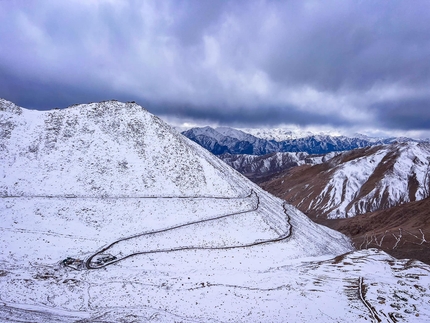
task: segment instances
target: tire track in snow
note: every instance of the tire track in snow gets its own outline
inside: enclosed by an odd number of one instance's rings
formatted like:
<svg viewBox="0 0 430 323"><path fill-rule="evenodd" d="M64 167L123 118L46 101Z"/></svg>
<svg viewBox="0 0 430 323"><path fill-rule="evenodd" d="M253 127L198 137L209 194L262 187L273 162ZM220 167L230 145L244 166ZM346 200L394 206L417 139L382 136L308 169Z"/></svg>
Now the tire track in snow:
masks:
<svg viewBox="0 0 430 323"><path fill-rule="evenodd" d="M251 194L244 196L229 197L221 196L199 195L182 196L168 195L164 196L148 195L139 196L121 195L112 195L90 196L85 196L72 194L52 195L51 194L47 195L0 195L0 198L5 199L30 198L68 199L131 199L209 199L232 200L241 199L252 196L252 191Z"/></svg>
<svg viewBox="0 0 430 323"><path fill-rule="evenodd" d="M359 280L359 294L360 298L363 303L368 309L370 313L372 316L373 322L381 322L381 320L378 316L376 311L375 310L366 300L363 292L364 288L363 277L360 277Z"/></svg>

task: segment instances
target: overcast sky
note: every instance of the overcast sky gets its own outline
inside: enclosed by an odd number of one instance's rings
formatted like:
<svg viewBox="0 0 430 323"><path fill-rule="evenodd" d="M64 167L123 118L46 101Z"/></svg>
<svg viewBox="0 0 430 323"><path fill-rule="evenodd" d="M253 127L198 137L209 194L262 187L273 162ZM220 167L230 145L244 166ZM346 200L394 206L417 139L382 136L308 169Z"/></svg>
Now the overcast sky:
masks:
<svg viewBox="0 0 430 323"><path fill-rule="evenodd" d="M170 122L177 123L223 125L242 127L278 127L282 125L295 125L310 129L333 129L377 135L390 134L430 138L430 1L327 0L321 1L214 1L161 1L119 1L0 0L0 96L26 108L47 109L110 99L135 101Z"/></svg>

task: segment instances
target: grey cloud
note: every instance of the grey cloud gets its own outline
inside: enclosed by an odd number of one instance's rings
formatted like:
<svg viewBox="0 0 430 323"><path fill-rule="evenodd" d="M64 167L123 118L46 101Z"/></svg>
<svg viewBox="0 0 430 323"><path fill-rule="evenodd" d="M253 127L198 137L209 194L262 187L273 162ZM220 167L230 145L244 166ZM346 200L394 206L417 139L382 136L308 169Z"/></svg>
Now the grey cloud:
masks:
<svg viewBox="0 0 430 323"><path fill-rule="evenodd" d="M370 108L373 110L380 125L387 128L392 128L406 130L412 129L421 130L430 130L430 96L427 97L421 97L397 100L393 101L384 101L373 104Z"/></svg>
<svg viewBox="0 0 430 323"><path fill-rule="evenodd" d="M20 78L15 75L8 74L0 68L0 74L6 77L0 79L0 89L8 91L9 95L7 99L23 107L31 109L45 110L55 108L64 108L73 104L95 102L110 99L116 99L124 101L138 100L137 96L126 95L113 91L106 91L106 88L98 86L98 84L87 82L83 84L77 84L73 85L60 83L51 84L48 80L46 83L40 80L27 79ZM21 91L16 90L17 87L21 87Z"/></svg>
<svg viewBox="0 0 430 323"><path fill-rule="evenodd" d="M167 30L183 45L188 46L197 45L201 42L203 34L211 32L211 27L216 28L216 25L222 17L224 11L229 5L229 1L206 1L196 0L186 1L183 0L175 2L174 6L175 8L173 12L174 16L174 20Z"/></svg>
<svg viewBox="0 0 430 323"><path fill-rule="evenodd" d="M310 124L315 124L345 126L351 125L350 121L345 119L338 115L327 115L311 113L292 105L279 107L267 106L261 106L257 108L250 109L249 107L234 107L236 108L215 106L202 108L201 106L185 105L179 105L175 103L163 103L154 105L150 104L146 107L151 111L156 111L161 115L171 116L181 119L181 118L195 120L201 123L215 123L225 125L241 127L246 126L271 126L279 124L280 122L304 126Z"/></svg>
<svg viewBox="0 0 430 323"><path fill-rule="evenodd" d="M430 73L430 65L426 63L426 57L430 57L430 29L425 26L430 19L430 2L417 2L412 5L408 2L390 1L365 2L331 1L329 2L314 2L316 10L306 10L302 7L296 9L295 15L290 11L287 2L279 15L282 22L275 28L286 31L275 34L268 42L267 53L263 58L262 65L273 79L286 84L311 84L321 90L335 91L342 87L364 89L369 88L376 83L402 82L409 84L428 82Z"/></svg>

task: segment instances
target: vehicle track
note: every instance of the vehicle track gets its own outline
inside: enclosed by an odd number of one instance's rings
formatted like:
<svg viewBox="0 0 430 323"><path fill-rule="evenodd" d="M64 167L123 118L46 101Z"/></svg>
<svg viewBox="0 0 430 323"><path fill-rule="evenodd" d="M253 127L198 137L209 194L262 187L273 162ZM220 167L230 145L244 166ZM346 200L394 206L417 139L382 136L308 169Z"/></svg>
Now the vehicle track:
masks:
<svg viewBox="0 0 430 323"><path fill-rule="evenodd" d="M258 210L260 203L259 196L252 190L249 197L255 194L257 201L255 208L248 210L233 213L212 218L183 224L168 228L139 234L121 239L115 241L90 256L84 263L85 269L99 269L134 256L155 253L164 253L189 250L226 250L251 247L264 244L278 242L286 239L290 237L292 233L292 226L290 222L290 218L285 207L285 202L283 205L283 209L286 216L289 229L285 234L281 235L277 238L264 240L251 243L233 246L221 247L200 247L196 246L186 247L171 248L148 251L144 251L132 254L95 266L92 264L92 260L99 255L101 255L115 245L125 241L151 234L162 233L193 225L221 219Z"/></svg>
<svg viewBox="0 0 430 323"><path fill-rule="evenodd" d="M372 317L372 321L377 323L380 322L381 322L381 320L377 314L377 312L365 298L365 294L364 289L365 291L365 286L363 281L363 277L359 277L358 287L359 289L359 295L360 299L364 305L365 305Z"/></svg>
<svg viewBox="0 0 430 323"><path fill-rule="evenodd" d="M114 196L114 195L87 196L76 195L74 194L52 195L1 195L0 198L4 199L29 198L60 198L75 199L73 198L82 199L209 199L232 200L241 199L252 196L253 189L251 193L245 196L241 196L233 197L203 195L177 196L172 195L170 196L159 196L151 195L141 196L119 195Z"/></svg>

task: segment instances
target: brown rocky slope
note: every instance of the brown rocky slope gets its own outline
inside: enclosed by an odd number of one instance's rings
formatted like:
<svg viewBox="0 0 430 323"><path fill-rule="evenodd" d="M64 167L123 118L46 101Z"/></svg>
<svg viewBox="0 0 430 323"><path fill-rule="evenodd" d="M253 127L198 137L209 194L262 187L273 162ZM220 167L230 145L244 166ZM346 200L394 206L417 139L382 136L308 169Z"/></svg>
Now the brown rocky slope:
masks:
<svg viewBox="0 0 430 323"><path fill-rule="evenodd" d="M354 244L357 249L373 248L379 248L397 258L412 258L430 264L430 197L423 200L407 203L400 206L343 219L333 219L313 218L316 222L322 224L339 231L351 237Z"/></svg>
<svg viewBox="0 0 430 323"><path fill-rule="evenodd" d="M260 185L273 194L286 200L311 217L334 218L345 218L392 207L406 203L421 200L429 196L430 186L430 145L426 143L402 143L364 148L343 153L321 164L312 166L306 165L293 168Z"/></svg>
<svg viewBox="0 0 430 323"><path fill-rule="evenodd" d="M343 153L324 163L312 166L306 165L295 167L261 184L262 188L294 205L316 222L337 230L351 237L357 249L377 247L398 258L414 258L430 264L430 213L429 178L428 174L430 154L428 144L414 144L398 144L365 148Z"/></svg>

